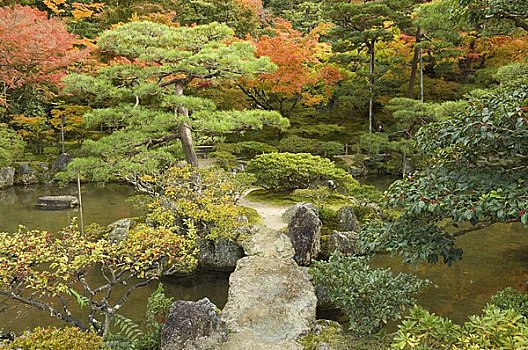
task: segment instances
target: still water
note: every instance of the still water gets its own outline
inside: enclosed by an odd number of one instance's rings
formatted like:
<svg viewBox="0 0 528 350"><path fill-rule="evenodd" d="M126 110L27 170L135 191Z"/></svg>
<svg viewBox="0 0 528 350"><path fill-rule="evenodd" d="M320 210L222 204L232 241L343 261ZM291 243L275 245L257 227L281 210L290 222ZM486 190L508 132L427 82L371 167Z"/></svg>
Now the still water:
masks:
<svg viewBox="0 0 528 350"><path fill-rule="evenodd" d="M55 185L35 185L23 187L13 187L0 192L0 232L13 232L18 230L18 225L23 225L27 228L45 230L54 232L68 225L72 218L79 216L78 209L74 209L59 211L44 211L34 208L38 197L46 195L77 195L77 189L75 185L71 185L61 188ZM138 216L142 214L126 200L134 194L134 188L121 184L82 184L83 215L85 224L96 223L106 225L121 218ZM228 279L228 274L210 273L203 272L192 276L182 277L172 277L163 279L166 295L179 300L198 300L206 296L219 307L223 307L227 299ZM64 325L59 320L49 317L46 313L0 298L0 330L18 332L38 326L49 325ZM144 316L147 297L158 287L155 283L149 286L136 290L131 296L123 308L123 314L139 322Z"/></svg>
<svg viewBox="0 0 528 350"><path fill-rule="evenodd" d="M426 263L411 265L402 263L401 258L385 256L376 257L373 262L373 267L389 267L395 272L406 272L413 273L424 279L431 281L430 286L424 289L418 296L418 303L436 314L447 317L460 324L466 321L468 315L479 314L491 296L500 290L509 287L521 290L526 290L528 279L528 231L519 223L512 224L497 224L465 235L457 239L457 246L464 250L463 259L454 263L451 267L441 263L433 265ZM372 176L362 179L364 183L374 186L385 191L398 178L389 176Z"/></svg>

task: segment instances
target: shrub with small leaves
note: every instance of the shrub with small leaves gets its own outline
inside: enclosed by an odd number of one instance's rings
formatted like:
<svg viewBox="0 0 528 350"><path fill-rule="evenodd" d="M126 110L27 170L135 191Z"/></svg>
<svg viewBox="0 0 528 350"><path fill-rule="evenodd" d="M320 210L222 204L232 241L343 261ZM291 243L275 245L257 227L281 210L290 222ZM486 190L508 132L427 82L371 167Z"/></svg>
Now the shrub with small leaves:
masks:
<svg viewBox="0 0 528 350"><path fill-rule="evenodd" d="M109 348L103 347L103 338L92 332L82 331L78 328L74 327L66 327L61 329L57 328L42 328L38 327L30 332L23 335L17 338L12 342L6 345L5 349L20 350L103 350ZM1 343L0 348L2 348Z"/></svg>
<svg viewBox="0 0 528 350"><path fill-rule="evenodd" d="M395 275L388 269L370 269L368 257L348 257L335 253L326 261L317 261L311 271L315 283L327 289L333 303L344 311L348 316L352 333L356 335L366 335L371 334L379 330L381 326L389 321L400 318L405 308L414 305L415 301L413 295L426 285L429 281L420 280L414 275L402 273Z"/></svg>
<svg viewBox="0 0 528 350"><path fill-rule="evenodd" d="M493 305L503 310L511 309L524 316L524 317L528 317L528 293L518 291L512 288L507 288L500 291L490 298L490 303Z"/></svg>
<svg viewBox="0 0 528 350"><path fill-rule="evenodd" d="M318 156L314 156L308 153L270 153L257 156L248 163L247 170L255 175L258 185L278 191L291 191L295 189L318 186L326 182L331 182L337 190L348 193L359 186L358 182L348 173L344 170L337 167L332 161Z"/></svg>
<svg viewBox="0 0 528 350"><path fill-rule="evenodd" d="M469 317L469 321L462 326L455 325L449 320L435 315L420 307L415 307L401 324L395 335L392 348L402 350L418 350L441 349L466 350L494 349L515 350L528 348L528 320L524 317L511 309L502 310L492 305L488 305L483 311L483 315L479 316L474 315Z"/></svg>

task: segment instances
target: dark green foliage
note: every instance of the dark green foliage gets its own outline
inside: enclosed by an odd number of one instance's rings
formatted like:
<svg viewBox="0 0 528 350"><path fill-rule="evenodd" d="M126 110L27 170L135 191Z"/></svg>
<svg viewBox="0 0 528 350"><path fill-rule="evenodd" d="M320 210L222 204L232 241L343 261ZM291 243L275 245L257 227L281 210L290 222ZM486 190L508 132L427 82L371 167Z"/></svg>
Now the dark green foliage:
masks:
<svg viewBox="0 0 528 350"><path fill-rule="evenodd" d="M225 152L230 153L242 159L250 159L260 154L277 152L278 151L275 147L265 143L256 141L242 141L244 142L230 143L223 143L215 145L215 152Z"/></svg>
<svg viewBox="0 0 528 350"><path fill-rule="evenodd" d="M316 155L327 157L331 157L344 154L344 147L341 143L333 141L326 142L315 139L300 137L295 135L291 135L281 140L277 147L281 152L298 153L309 153Z"/></svg>
<svg viewBox="0 0 528 350"><path fill-rule="evenodd" d="M388 205L403 210L403 214L395 221L383 224L377 223L371 225L361 237L371 249L383 249L403 256L406 261L425 260L436 263L441 256L447 264L461 258L462 250L455 247L455 238L468 232L477 230L497 222L521 222L528 226L528 186L528 157L527 86L513 83L488 92L482 92L469 101L469 108L462 114L446 120L424 126L417 135L417 142L426 158L434 161L428 172L416 177L411 177L393 184L387 193ZM459 226L463 221L468 224Z"/></svg>
<svg viewBox="0 0 528 350"><path fill-rule="evenodd" d="M493 305L503 310L511 309L527 318L528 316L528 293L518 291L512 288L507 288L499 292L490 298L490 303Z"/></svg>
<svg viewBox="0 0 528 350"><path fill-rule="evenodd" d="M0 167L9 165L21 156L23 152L25 144L15 131L9 128L4 124L0 123Z"/></svg>
<svg viewBox="0 0 528 350"><path fill-rule="evenodd" d="M260 155L251 160L248 164L247 170L255 175L258 185L277 191L290 191L300 188L316 187L323 184L328 181L332 181L337 189L347 193L358 187L358 183L352 176L342 169L338 168L330 160L309 154L305 153L271 153Z"/></svg>
<svg viewBox="0 0 528 350"><path fill-rule="evenodd" d="M328 291L333 303L340 308L347 314L350 324L349 328L355 335L366 335L376 332L389 321L400 318L405 308L415 303L414 295L429 282L423 281L412 275L402 273L395 275L388 269L370 269L368 257L346 257L339 254L333 254L327 262L317 261L311 271L314 277L314 282L318 285L324 286Z"/></svg>

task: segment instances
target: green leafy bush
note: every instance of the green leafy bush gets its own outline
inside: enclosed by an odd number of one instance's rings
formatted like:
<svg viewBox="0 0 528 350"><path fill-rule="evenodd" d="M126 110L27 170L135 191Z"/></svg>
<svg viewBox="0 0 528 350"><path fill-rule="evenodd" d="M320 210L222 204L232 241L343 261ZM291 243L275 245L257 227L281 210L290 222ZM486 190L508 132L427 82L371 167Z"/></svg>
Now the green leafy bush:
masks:
<svg viewBox="0 0 528 350"><path fill-rule="evenodd" d="M225 152L233 154L239 158L246 159L250 159L260 154L278 152L277 148L268 144L262 142L252 141L242 141L244 142L230 143L225 143L219 144L215 146L215 152Z"/></svg>
<svg viewBox="0 0 528 350"><path fill-rule="evenodd" d="M413 295L426 285L428 281L419 280L416 276L402 273L395 275L388 269L370 269L368 257L347 257L336 253L331 256L327 262L321 261L316 261L311 272L317 285L324 286L328 291L332 302L347 314L350 324L349 329L356 335L366 335L371 334L379 330L381 326L389 321L400 318L405 307L414 305L415 301Z"/></svg>
<svg viewBox="0 0 528 350"><path fill-rule="evenodd" d="M296 135L291 135L281 140L278 145L278 149L282 152L299 153L310 153L314 155L318 155L327 157L331 157L345 153L344 152L344 145L335 141L326 142L315 139L301 137Z"/></svg>
<svg viewBox="0 0 528 350"><path fill-rule="evenodd" d="M5 349L20 350L97 350L108 349L103 346L103 338L91 332L84 332L75 327L66 327L61 329L55 328L38 328L17 338L12 342L6 345Z"/></svg>
<svg viewBox="0 0 528 350"><path fill-rule="evenodd" d="M306 153L271 153L260 155L251 160L248 164L247 170L255 175L258 185L277 191L289 191L300 188L306 188L321 185L323 182L331 180L337 189L347 193L353 190L359 186L358 182L349 174L344 170L337 167L330 160Z"/></svg>
<svg viewBox="0 0 528 350"><path fill-rule="evenodd" d="M0 123L0 167L9 165L20 156L23 152L25 144L22 140L16 133L16 132L7 127L5 124Z"/></svg>
<svg viewBox="0 0 528 350"><path fill-rule="evenodd" d="M209 157L214 159L217 165L223 169L228 170L232 169L237 166L237 160L236 156L231 153L223 151L216 151L209 154Z"/></svg>
<svg viewBox="0 0 528 350"><path fill-rule="evenodd" d="M500 291L490 298L490 303L493 305L503 310L511 309L524 316L524 317L528 317L528 294L516 290L512 288L507 288L501 291Z"/></svg>
<svg viewBox="0 0 528 350"><path fill-rule="evenodd" d="M454 324L449 320L431 313L420 307L415 307L401 324L395 335L392 349L407 350L451 349L462 350L501 349L507 350L528 349L528 320L524 317L511 309L503 310L489 304L485 309L482 316L470 316L468 321L462 326Z"/></svg>

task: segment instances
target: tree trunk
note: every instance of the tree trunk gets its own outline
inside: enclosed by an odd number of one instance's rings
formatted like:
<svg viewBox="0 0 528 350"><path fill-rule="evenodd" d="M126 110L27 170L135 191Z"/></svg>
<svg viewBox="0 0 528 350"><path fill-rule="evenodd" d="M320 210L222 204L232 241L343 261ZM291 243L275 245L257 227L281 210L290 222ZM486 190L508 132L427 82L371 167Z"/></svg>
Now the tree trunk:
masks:
<svg viewBox="0 0 528 350"><path fill-rule="evenodd" d="M368 45L369 55L370 59L369 70L370 75L369 82L369 89L370 93L369 104L369 133L372 133L373 129L373 108L374 92L375 76L374 78L375 68L375 42L373 39Z"/></svg>
<svg viewBox="0 0 528 350"><path fill-rule="evenodd" d="M180 139L185 156L186 162L193 167L198 167L198 160L193 146L193 142L191 128L189 121L189 112L187 108L183 107L179 107L177 110L178 114L184 117L184 121L181 122L180 127ZM178 96L183 96L183 86L180 82L176 86L176 91Z"/></svg>
<svg viewBox="0 0 528 350"><path fill-rule="evenodd" d="M463 83L468 83L471 75L473 71L473 66L475 59L473 56L475 52L477 41L476 43L477 38L473 38L471 42L469 43L468 52L465 59L463 61L462 71L463 73L462 79Z"/></svg>
<svg viewBox="0 0 528 350"><path fill-rule="evenodd" d="M421 38L421 29L419 26L416 33L416 45L415 43L413 58L411 62L411 70L409 82L407 91L406 95L408 98L412 98L414 94L414 90L416 82L416 77L418 69L418 65L420 56L420 52L419 45Z"/></svg>

